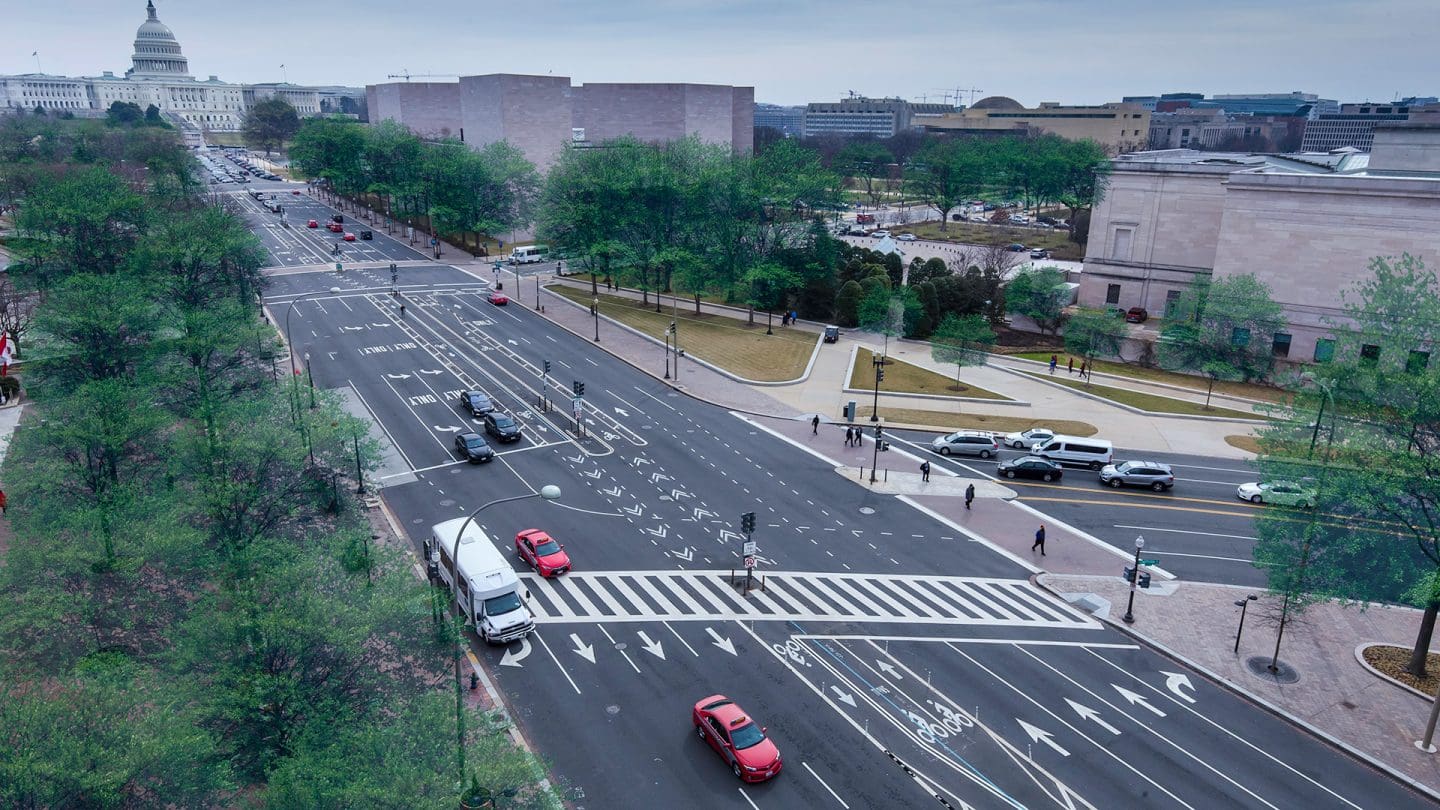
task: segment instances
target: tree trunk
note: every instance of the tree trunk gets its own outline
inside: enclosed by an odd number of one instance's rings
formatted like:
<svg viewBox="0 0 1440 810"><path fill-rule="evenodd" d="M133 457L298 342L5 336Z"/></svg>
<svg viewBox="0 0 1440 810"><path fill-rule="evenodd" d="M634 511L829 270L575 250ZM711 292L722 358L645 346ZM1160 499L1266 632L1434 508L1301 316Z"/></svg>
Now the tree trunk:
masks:
<svg viewBox="0 0 1440 810"><path fill-rule="evenodd" d="M1431 601L1426 606L1410 660L1405 669L1409 673L1418 678L1426 678L1426 665L1433 632L1436 623L1437 615L1440 611L1440 601Z"/></svg>
<svg viewBox="0 0 1440 810"><path fill-rule="evenodd" d="M697 316L701 315L701 297L700 293L696 292L694 296L695 311Z"/></svg>

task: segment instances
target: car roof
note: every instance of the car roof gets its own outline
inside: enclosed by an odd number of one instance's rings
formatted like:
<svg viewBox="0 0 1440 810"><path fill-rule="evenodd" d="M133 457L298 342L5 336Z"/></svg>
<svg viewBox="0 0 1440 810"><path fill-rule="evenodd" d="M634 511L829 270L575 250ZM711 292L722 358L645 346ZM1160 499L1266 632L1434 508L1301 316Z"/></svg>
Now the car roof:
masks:
<svg viewBox="0 0 1440 810"><path fill-rule="evenodd" d="M737 727L748 721L753 721L733 700L728 700L715 704L711 704L711 708L705 709L722 722L728 729Z"/></svg>
<svg viewBox="0 0 1440 810"><path fill-rule="evenodd" d="M478 440L484 443L484 438L478 433L471 431L466 431L458 434L458 437L467 441L474 440Z"/></svg>
<svg viewBox="0 0 1440 810"><path fill-rule="evenodd" d="M1131 459L1119 463L1125 465L1153 467L1167 471L1171 470L1170 464L1145 460Z"/></svg>

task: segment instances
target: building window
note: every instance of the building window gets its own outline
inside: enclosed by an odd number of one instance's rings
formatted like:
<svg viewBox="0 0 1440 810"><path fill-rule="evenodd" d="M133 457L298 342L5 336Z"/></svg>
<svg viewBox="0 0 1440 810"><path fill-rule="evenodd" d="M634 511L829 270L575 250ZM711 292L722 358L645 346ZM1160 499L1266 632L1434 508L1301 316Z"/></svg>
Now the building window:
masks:
<svg viewBox="0 0 1440 810"><path fill-rule="evenodd" d="M1292 335L1285 333L1275 333L1272 342L1272 355L1278 358L1287 358L1289 354L1292 340Z"/></svg>
<svg viewBox="0 0 1440 810"><path fill-rule="evenodd" d="M1129 261L1131 257L1134 229L1127 227L1117 227L1114 231L1112 241L1111 259L1122 261Z"/></svg>
<svg viewBox="0 0 1440 810"><path fill-rule="evenodd" d="M1249 329L1244 327L1232 327L1231 342L1233 346L1240 347L1248 346L1250 340L1251 334Z"/></svg>
<svg viewBox="0 0 1440 810"><path fill-rule="evenodd" d="M1118 304L1121 291L1121 284L1108 284L1105 302L1107 304Z"/></svg>
<svg viewBox="0 0 1440 810"><path fill-rule="evenodd" d="M1428 366L1430 353L1426 351L1412 350L1407 357L1406 368L1407 373L1414 374L1420 374L1424 372Z"/></svg>
<svg viewBox="0 0 1440 810"><path fill-rule="evenodd" d="M1378 362L1381 352L1381 346L1373 344L1363 344L1360 350L1360 356L1362 363L1372 365Z"/></svg>

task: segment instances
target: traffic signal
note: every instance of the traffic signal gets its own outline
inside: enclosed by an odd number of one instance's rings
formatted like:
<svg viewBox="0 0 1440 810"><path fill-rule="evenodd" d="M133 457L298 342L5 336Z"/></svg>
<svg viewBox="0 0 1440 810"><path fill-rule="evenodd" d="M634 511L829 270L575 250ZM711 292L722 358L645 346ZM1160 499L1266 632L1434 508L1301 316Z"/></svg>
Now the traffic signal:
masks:
<svg viewBox="0 0 1440 810"><path fill-rule="evenodd" d="M389 268L392 279L392 283L398 281L398 268L395 263L391 263Z"/></svg>
<svg viewBox="0 0 1440 810"><path fill-rule="evenodd" d="M876 366L876 380L877 384L884 381L885 373L883 366Z"/></svg>
<svg viewBox="0 0 1440 810"><path fill-rule="evenodd" d="M551 362L545 359L543 367L545 374L549 374L551 370Z"/></svg>
<svg viewBox="0 0 1440 810"><path fill-rule="evenodd" d="M755 512L746 512L741 515L741 521L742 531L748 534L754 533L755 527Z"/></svg>
<svg viewBox="0 0 1440 810"><path fill-rule="evenodd" d="M577 380L572 382L572 389L575 397L583 397L585 389L585 383Z"/></svg>

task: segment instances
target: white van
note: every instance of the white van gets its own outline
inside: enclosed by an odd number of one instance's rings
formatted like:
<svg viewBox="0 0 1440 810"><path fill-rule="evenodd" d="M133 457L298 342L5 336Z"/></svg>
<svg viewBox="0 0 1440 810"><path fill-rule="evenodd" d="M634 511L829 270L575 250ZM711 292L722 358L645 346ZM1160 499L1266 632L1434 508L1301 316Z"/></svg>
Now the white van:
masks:
<svg viewBox="0 0 1440 810"><path fill-rule="evenodd" d="M1086 466L1093 470L1099 470L1113 461L1113 445L1108 440L1060 435L1056 435L1048 440L1034 443L1030 454L1063 463Z"/></svg>
<svg viewBox="0 0 1440 810"><path fill-rule="evenodd" d="M541 245L532 245L528 246L522 246L513 248L508 261L517 264L522 264L542 262L547 260L546 254L547 250L545 246Z"/></svg>

